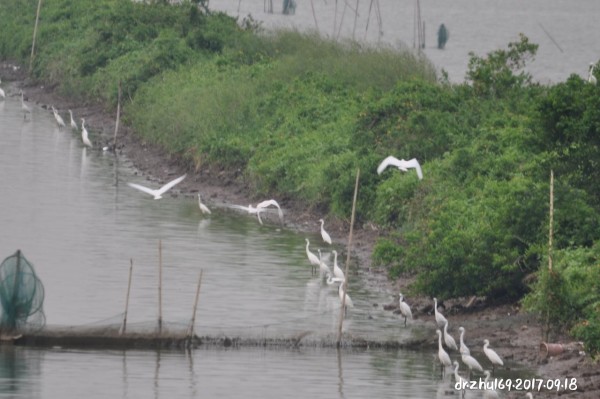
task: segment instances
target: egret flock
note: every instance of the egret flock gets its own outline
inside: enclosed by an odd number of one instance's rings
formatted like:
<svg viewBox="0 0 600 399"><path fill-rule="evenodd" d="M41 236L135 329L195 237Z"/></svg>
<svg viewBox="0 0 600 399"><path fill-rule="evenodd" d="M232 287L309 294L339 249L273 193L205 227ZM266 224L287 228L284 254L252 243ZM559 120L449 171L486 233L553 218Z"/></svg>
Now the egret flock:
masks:
<svg viewBox="0 0 600 399"><path fill-rule="evenodd" d="M449 367L458 386L464 386L470 379L471 372L477 372L484 375L487 382L491 375L472 355L464 340L465 330L463 326L459 327L460 337L458 346L448 331L449 325L448 319L439 311L437 298L433 298L433 309L438 345L438 359L441 365L443 376ZM334 257L332 269L325 263L321 248L317 248L318 256L310 250L310 239L305 238L305 250L313 275L318 270L321 281L329 285L338 284L338 293L341 303L345 304L345 310L354 307L353 301L347 292L345 275L338 263L338 254L336 250L330 250ZM382 174L388 167L392 166L403 172L408 172L410 168L415 170L419 180L423 180L423 173L420 164L416 158L405 160L389 155L377 166L377 173ZM283 211L276 200L271 199L260 202L255 206L226 205L227 207L244 211L252 215L256 215L259 222L262 226L261 213L267 212L269 208L276 208L280 223L283 223ZM128 186L150 195L156 200L161 199L165 193L184 180L188 175L184 174L155 189L144 186L136 183L128 182ZM496 367L500 367L504 364L501 358L490 346L489 339L484 339L483 352L493 373ZM404 326L413 319L412 311L403 294L399 293L398 308L404 320ZM469 370L467 379L459 374L460 365L457 360L452 360L448 351L454 351L458 353L462 362ZM325 229L325 219L319 219L321 239L328 246L334 245L330 235ZM85 119L81 117L81 136L84 146L92 147L88 132L85 126ZM201 212L206 215L212 214L209 207L203 203L202 196L198 193L198 205ZM21 107L24 114L24 119L31 114L31 108L25 103L22 91L20 91ZM59 129L67 125L53 105L52 111ZM493 398L498 397L498 392L486 388L483 396ZM74 131L78 130L72 111L68 110L70 118L70 126ZM596 83L593 73L594 65L592 64L589 71L589 83ZM5 93L0 88L0 97L5 98Z"/></svg>

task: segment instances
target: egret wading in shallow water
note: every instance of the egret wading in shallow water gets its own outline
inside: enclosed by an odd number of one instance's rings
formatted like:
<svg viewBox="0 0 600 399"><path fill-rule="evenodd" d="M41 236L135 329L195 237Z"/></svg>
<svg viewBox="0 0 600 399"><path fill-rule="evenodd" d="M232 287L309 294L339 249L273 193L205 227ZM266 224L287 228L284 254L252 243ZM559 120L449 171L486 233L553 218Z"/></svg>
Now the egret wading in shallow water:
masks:
<svg viewBox="0 0 600 399"><path fill-rule="evenodd" d="M412 321L412 314L410 306L405 302L404 303L404 298L403 294L399 293L399 308L401 313L404 317L404 325L405 327L407 323L407 319L411 319Z"/></svg>
<svg viewBox="0 0 600 399"><path fill-rule="evenodd" d="M466 354L462 353L464 354L461 354L461 359L463 362L469 369L471 371L474 369L482 373L484 372L483 368L480 364L475 358L470 355Z"/></svg>
<svg viewBox="0 0 600 399"><path fill-rule="evenodd" d="M452 364L451 360L447 352L443 349L442 342L442 332L438 329L437 328L436 332L438 336L438 357L442 366L442 375L445 375L445 371L446 367L450 367Z"/></svg>
<svg viewBox="0 0 600 399"><path fill-rule="evenodd" d="M461 387L465 387L466 380L459 375L458 373L459 365L458 361L454 361L453 363L454 367L454 372L455 382L462 388L461 391L461 396L465 397L464 396L465 389Z"/></svg>
<svg viewBox="0 0 600 399"><path fill-rule="evenodd" d="M59 127L64 127L66 126L64 121L63 119L58 113L54 106L51 107L56 121Z"/></svg>
<svg viewBox="0 0 600 399"><path fill-rule="evenodd" d="M0 97L4 99L6 95L3 89L1 87L0 89ZM0 82L1 84L1 79Z"/></svg>
<svg viewBox="0 0 600 399"><path fill-rule="evenodd" d="M85 127L85 119L83 118L81 119L82 123L81 128L81 133L83 144L91 148L94 147L89 139L89 135L87 130Z"/></svg>
<svg viewBox="0 0 600 399"><path fill-rule="evenodd" d="M77 130L78 130L78 127L73 117L72 111L69 109L68 111L70 115L70 125L72 129Z"/></svg>
<svg viewBox="0 0 600 399"><path fill-rule="evenodd" d="M465 354L470 355L470 350L466 345L464 342L464 338L465 330L463 326L459 327L460 335L460 340L459 338L460 344L459 352L462 354Z"/></svg>
<svg viewBox="0 0 600 399"><path fill-rule="evenodd" d="M197 194L198 198L198 202L199 208L203 214L211 214L211 212L209 208L202 202L202 197L200 193Z"/></svg>
<svg viewBox="0 0 600 399"><path fill-rule="evenodd" d="M158 189L155 190L138 184L128 182L127 184L131 187L139 190L153 196L155 200L161 199L163 194L176 185L185 179L187 175L185 174L169 182Z"/></svg>
<svg viewBox="0 0 600 399"><path fill-rule="evenodd" d="M486 399L496 399L500 398L498 392L493 389L488 387L493 386L490 382L488 386L488 381L490 377L490 372L487 370L485 370L484 373L486 377L485 376L484 385L485 389L484 390L483 397Z"/></svg>
<svg viewBox="0 0 600 399"><path fill-rule="evenodd" d="M309 250L309 247L310 243L308 238L305 238L306 244L306 253L309 261L311 265L311 270L312 274L314 274L317 267L321 268L320 267L321 263L318 257L313 253Z"/></svg>
<svg viewBox="0 0 600 399"><path fill-rule="evenodd" d="M448 349L458 350L457 344L456 343L454 339L447 331L448 326L448 322L446 321L443 332L444 336L444 341Z"/></svg>
<svg viewBox="0 0 600 399"><path fill-rule="evenodd" d="M595 64L594 63L590 63L589 71L588 76L588 82L594 85L598 84L597 83L597 80L594 74L593 73L595 68Z"/></svg>
<svg viewBox="0 0 600 399"><path fill-rule="evenodd" d="M434 303L434 313L436 322L439 328L443 328L446 323L447 323L447 319L438 311L437 306L437 298L433 297Z"/></svg>
<svg viewBox="0 0 600 399"><path fill-rule="evenodd" d="M331 275L331 271L327 264L324 261L323 262L321 249L318 249L319 259L319 265L320 273L322 276L326 276Z"/></svg>
<svg viewBox="0 0 600 399"><path fill-rule="evenodd" d="M416 169L419 180L423 178L422 170L420 165L416 158L410 159L411 160L398 159L390 155L382 161L379 165L377 169L377 173L380 174L389 166L395 166L400 170L406 172L410 169Z"/></svg>
<svg viewBox="0 0 600 399"><path fill-rule="evenodd" d="M483 348L485 354L492 364L492 371L494 371L496 365L503 366L503 362L499 355L493 350L494 349L489 348L489 340L485 338Z"/></svg>
<svg viewBox="0 0 600 399"><path fill-rule="evenodd" d="M324 221L325 220L321 219L319 221L321 225L320 230L323 241L331 245L332 243L331 237L330 236L324 228Z"/></svg>
<svg viewBox="0 0 600 399"><path fill-rule="evenodd" d="M333 250L334 258L334 268L333 273L335 277L340 279L343 281L345 281L345 277L344 273L337 263L337 251Z"/></svg>
<svg viewBox="0 0 600 399"><path fill-rule="evenodd" d="M24 101L24 96L22 91L20 92L21 100L21 106L22 110L24 113L24 121L26 118L27 114L31 114L31 109Z"/></svg>
<svg viewBox="0 0 600 399"><path fill-rule="evenodd" d="M345 307L344 312L347 313L347 309L349 308L353 308L354 306L352 301L350 297L345 291L344 287L345 283L345 281L341 281L339 286L338 289L338 294L341 302L339 303L344 304L345 304ZM345 297L345 303L344 300L344 295Z"/></svg>

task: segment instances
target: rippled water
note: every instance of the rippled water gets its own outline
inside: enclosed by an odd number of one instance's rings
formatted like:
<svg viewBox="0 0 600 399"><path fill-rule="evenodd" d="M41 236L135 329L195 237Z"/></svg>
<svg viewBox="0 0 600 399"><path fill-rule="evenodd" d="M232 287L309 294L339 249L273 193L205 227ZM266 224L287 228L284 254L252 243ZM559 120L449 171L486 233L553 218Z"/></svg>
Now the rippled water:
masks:
<svg viewBox="0 0 600 399"><path fill-rule="evenodd" d="M439 70L443 69L447 71L452 82L463 82L467 69L470 51L481 57L498 49L506 49L509 42L517 41L519 33L524 33L532 43L540 44L537 55L528 68L535 80L544 83L556 83L564 80L573 73L587 78L589 62L598 62L600 58L600 36L596 33L598 17L600 13L600 2L593 0L420 0L421 17L425 24L426 47L423 52ZM365 0L359 1L297 0L296 15L281 15L283 0L273 0L273 14L266 14L264 6L269 0L215 0L210 2L210 7L241 18L251 15L254 20L261 21L266 28L291 27L301 30L317 30L323 35L330 37L353 38L373 43L380 42L395 46L404 45L412 48L415 41L414 26L415 0ZM445 50L437 50L437 29L443 22L450 34ZM380 11L382 36L379 35L379 25L377 19L377 4ZM356 19L354 9L359 10Z"/></svg>

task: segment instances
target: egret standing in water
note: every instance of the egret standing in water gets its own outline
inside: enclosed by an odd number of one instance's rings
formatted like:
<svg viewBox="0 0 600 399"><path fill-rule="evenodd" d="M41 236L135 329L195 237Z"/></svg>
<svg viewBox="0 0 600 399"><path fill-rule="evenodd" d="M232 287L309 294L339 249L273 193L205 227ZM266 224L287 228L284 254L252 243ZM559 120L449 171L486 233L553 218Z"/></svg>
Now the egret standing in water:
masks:
<svg viewBox="0 0 600 399"><path fill-rule="evenodd" d="M324 221L325 220L321 219L319 221L321 225L320 229L322 238L325 242L331 245L332 243L331 237L330 236L324 228Z"/></svg>
<svg viewBox="0 0 600 399"><path fill-rule="evenodd" d="M380 174L389 166L395 166L400 170L406 172L410 169L416 169L417 174L420 181L423 177L422 170L420 165L416 158L411 159L407 161L403 159L398 159L390 155L382 161L379 165L377 169L377 173Z"/></svg>
<svg viewBox="0 0 600 399"><path fill-rule="evenodd" d="M597 83L597 80L594 74L595 65L594 63L590 63L589 71L588 76L588 82L594 85L598 84Z"/></svg>
<svg viewBox="0 0 600 399"><path fill-rule="evenodd" d="M6 95L5 94L4 90L1 87L0 90L0 97L4 99ZM1 84L1 79L0 82Z"/></svg>
<svg viewBox="0 0 600 399"><path fill-rule="evenodd" d="M345 277L344 273L337 263L337 251L333 250L334 258L334 268L333 273L335 277L340 279L343 281L345 281Z"/></svg>
<svg viewBox="0 0 600 399"><path fill-rule="evenodd" d="M470 372L473 368L474 369L482 373L484 372L483 368L480 364L475 358L470 355L463 353L461 355L461 359L465 365L469 368Z"/></svg>
<svg viewBox="0 0 600 399"><path fill-rule="evenodd" d="M64 121L63 119L58 113L54 106L51 107L56 121L59 127L64 127L66 126Z"/></svg>
<svg viewBox="0 0 600 399"><path fill-rule="evenodd" d="M331 276L331 271L327 264L323 261L322 257L322 253L320 248L318 249L319 259L319 264L320 272L322 276Z"/></svg>
<svg viewBox="0 0 600 399"><path fill-rule="evenodd" d="M443 331L444 337L444 341L446 345L449 349L458 350L457 344L456 343L454 339L447 331L448 326L448 322L446 321L444 325L444 329Z"/></svg>
<svg viewBox="0 0 600 399"><path fill-rule="evenodd" d="M439 328L443 328L447 320L444 316L444 315L439 312L437 308L437 298L433 297L434 303L434 313L436 322Z"/></svg>
<svg viewBox="0 0 600 399"><path fill-rule="evenodd" d="M89 139L89 135L87 130L85 127L85 119L83 118L80 120L82 121L82 125L81 130L82 128L81 136L82 134L82 140L84 144L85 145L91 148L94 147Z"/></svg>
<svg viewBox="0 0 600 399"><path fill-rule="evenodd" d="M338 289L338 293L341 303L345 304L345 308L344 310L346 314L348 307L353 308L354 306L352 301L350 297L345 291L344 284L345 286L345 281L342 281L339 286ZM345 297L345 303L344 300L344 295Z"/></svg>
<svg viewBox="0 0 600 399"><path fill-rule="evenodd" d="M68 111L70 115L70 124L72 129L77 130L78 130L78 127L73 117L72 111L69 109Z"/></svg>
<svg viewBox="0 0 600 399"><path fill-rule="evenodd" d="M202 202L202 197L200 193L197 194L198 198L198 201L199 207L202 213L205 214L211 214L211 212L209 208Z"/></svg>
<svg viewBox="0 0 600 399"><path fill-rule="evenodd" d="M488 381L490 377L490 372L487 370L485 370L484 373L486 377L485 378L484 383L485 381L484 388L485 386L483 395L484 399L498 399L499 395L497 391L491 388L487 388L492 384L488 385Z"/></svg>
<svg viewBox="0 0 600 399"><path fill-rule="evenodd" d="M453 362L454 366L454 371L455 381L461 388L461 396L465 397L464 396L465 389L467 381L458 374L458 370L459 366L458 360Z"/></svg>
<svg viewBox="0 0 600 399"><path fill-rule="evenodd" d="M492 372L494 371L495 365L503 366L503 362L499 355L493 350L494 349L489 348L489 340L485 338L483 349L485 354L492 364Z"/></svg>
<svg viewBox="0 0 600 399"><path fill-rule="evenodd" d="M24 120L26 119L26 115L29 114L31 114L31 109L24 101L24 96L22 91L20 92L21 98L21 107L24 113Z"/></svg>
<svg viewBox="0 0 600 399"><path fill-rule="evenodd" d="M405 302L404 303L404 298L403 294L399 293L399 308L401 313L404 317L404 326L406 326L407 322L407 318L412 320L412 314L410 306Z"/></svg>
<svg viewBox="0 0 600 399"><path fill-rule="evenodd" d="M320 267L321 262L317 256L309 250L309 247L310 243L308 238L305 238L306 244L306 253L309 261L311 265L311 270L314 275L314 273L317 267L321 268Z"/></svg>
<svg viewBox="0 0 600 399"><path fill-rule="evenodd" d="M450 367L452 364L451 360L447 352L443 349L442 342L442 332L438 329L437 328L436 332L438 336L438 357L442 366L442 372L444 376L446 367Z"/></svg>
<svg viewBox="0 0 600 399"><path fill-rule="evenodd" d="M162 198L162 195L177 184L184 180L187 175L185 174L169 182L158 189L155 190L138 184L128 182L127 184L131 187L139 190L153 196L155 200Z"/></svg>
<svg viewBox="0 0 600 399"><path fill-rule="evenodd" d="M470 355L470 350L466 345L463 338L465 333L465 330L463 326L459 327L460 335L460 346L459 351L461 354L465 354Z"/></svg>

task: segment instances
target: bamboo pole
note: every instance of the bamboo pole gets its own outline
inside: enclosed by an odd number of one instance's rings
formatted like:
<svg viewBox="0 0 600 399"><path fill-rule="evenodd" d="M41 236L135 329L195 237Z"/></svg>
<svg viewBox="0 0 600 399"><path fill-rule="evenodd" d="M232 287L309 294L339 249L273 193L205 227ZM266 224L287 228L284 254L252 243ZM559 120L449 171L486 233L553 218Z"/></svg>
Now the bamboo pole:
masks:
<svg viewBox="0 0 600 399"><path fill-rule="evenodd" d="M114 150L116 155L117 140L117 136L119 127L120 120L121 104L121 100L122 90L121 81L119 81L118 88L118 96L117 111L113 141Z"/></svg>
<svg viewBox="0 0 600 399"><path fill-rule="evenodd" d="M346 262L345 269L345 279L342 283L342 289L344 293L342 297L342 303L338 329L337 346L339 349L341 342L342 330L345 313L345 304L346 300L347 286L349 278L349 268L351 248L353 233L353 227L355 218L355 214L357 197L358 187L360 175L360 169L357 169L352 208L350 229L348 241Z"/></svg>
<svg viewBox="0 0 600 399"><path fill-rule="evenodd" d="M197 306L201 287L203 270L201 269L198 282L197 287L193 309L193 312L190 325L188 331L188 337L190 340L193 338L195 321L197 310Z"/></svg>
<svg viewBox="0 0 600 399"><path fill-rule="evenodd" d="M553 236L553 222L554 204L553 206L554 198L553 189L554 183L554 179L553 170L551 170L550 175L550 199L549 222L549 233L548 256L548 267L551 272L552 270L552 258Z"/></svg>
<svg viewBox="0 0 600 399"><path fill-rule="evenodd" d="M159 240L159 271L158 294L158 309L159 313L158 318L158 330L159 336L162 332L162 243L160 239Z"/></svg>
<svg viewBox="0 0 600 399"><path fill-rule="evenodd" d="M129 276L128 281L128 285L126 297L125 309L123 321L119 334L120 335L124 334L126 331L126 327L128 311L128 306L130 295L130 291L132 279L132 275L133 261L131 257L130 261Z"/></svg>
<svg viewBox="0 0 600 399"><path fill-rule="evenodd" d="M29 72L30 74L32 70L32 66L35 52L35 44L36 40L37 30L41 8L42 0L39 0L38 3L36 15L36 20L35 20L33 36L32 41L32 46L30 59L29 68Z"/></svg>

